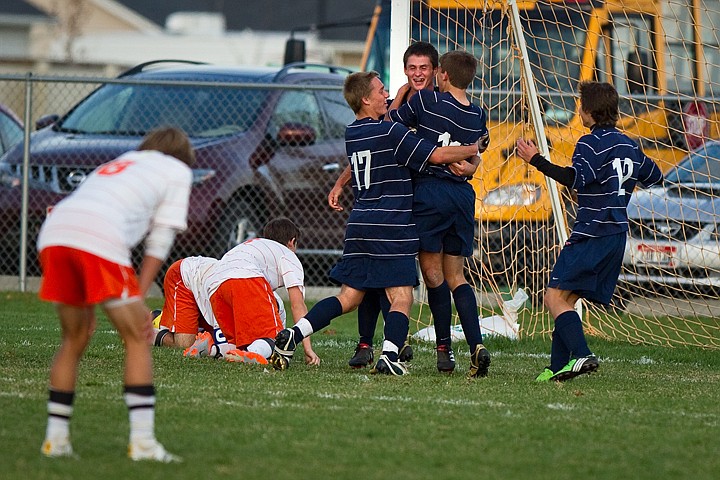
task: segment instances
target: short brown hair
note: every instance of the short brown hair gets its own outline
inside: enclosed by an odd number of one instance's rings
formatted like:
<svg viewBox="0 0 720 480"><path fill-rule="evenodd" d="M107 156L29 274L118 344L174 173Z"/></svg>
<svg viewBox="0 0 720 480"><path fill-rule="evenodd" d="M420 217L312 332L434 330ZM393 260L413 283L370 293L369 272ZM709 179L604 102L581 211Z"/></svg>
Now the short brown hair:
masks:
<svg viewBox="0 0 720 480"><path fill-rule="evenodd" d="M278 217L268 222L263 229L263 238L275 241L283 245L287 246L291 239L296 239L298 241L300 234L300 230L290 219L283 217Z"/></svg>
<svg viewBox="0 0 720 480"><path fill-rule="evenodd" d="M408 60L410 56L424 56L429 58L434 69L438 67L438 58L439 54L436 48L430 43L422 41L418 41L408 46L403 55L403 62L405 67L407 67Z"/></svg>
<svg viewBox="0 0 720 480"><path fill-rule="evenodd" d="M347 103L356 115L361 109L363 104L362 102L363 98L369 97L372 91L371 83L374 78L379 78L379 74L374 71L370 71L366 72L356 72L347 76L344 82L343 94Z"/></svg>
<svg viewBox="0 0 720 480"><path fill-rule="evenodd" d="M153 150L158 151L176 158L191 167L195 162L195 157L193 149L189 139L183 130L176 127L160 127L148 133L143 139L137 150Z"/></svg>
<svg viewBox="0 0 720 480"><path fill-rule="evenodd" d="M580 83L578 87L580 95L581 108L592 117L596 125L615 127L619 119L619 97L617 91L614 86L608 83L600 82L586 81Z"/></svg>
<svg viewBox="0 0 720 480"><path fill-rule="evenodd" d="M452 85L457 88L466 89L472 82L476 74L478 62L474 55L462 50L454 50L444 54L439 58L440 69L448 74L449 80Z"/></svg>

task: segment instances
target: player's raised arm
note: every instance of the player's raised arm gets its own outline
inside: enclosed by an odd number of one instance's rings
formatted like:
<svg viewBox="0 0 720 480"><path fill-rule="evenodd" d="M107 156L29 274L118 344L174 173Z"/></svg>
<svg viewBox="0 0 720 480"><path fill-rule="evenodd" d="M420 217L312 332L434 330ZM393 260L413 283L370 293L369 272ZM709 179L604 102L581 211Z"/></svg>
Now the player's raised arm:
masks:
<svg viewBox="0 0 720 480"><path fill-rule="evenodd" d="M532 140L525 140L521 137L517 141L517 150L518 156L526 162L538 169L542 173L547 176L568 187L572 187L574 182L576 173L574 168L570 167L564 167L554 164L543 157L539 152L537 147Z"/></svg>

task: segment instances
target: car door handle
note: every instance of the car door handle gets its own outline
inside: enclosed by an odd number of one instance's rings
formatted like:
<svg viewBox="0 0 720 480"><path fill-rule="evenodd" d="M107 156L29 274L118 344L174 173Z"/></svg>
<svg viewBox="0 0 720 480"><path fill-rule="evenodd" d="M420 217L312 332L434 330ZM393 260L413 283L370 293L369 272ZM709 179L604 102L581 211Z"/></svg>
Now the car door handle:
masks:
<svg viewBox="0 0 720 480"><path fill-rule="evenodd" d="M334 172L340 169L340 167L339 163L335 162L335 163L326 164L322 166L323 171L328 172Z"/></svg>

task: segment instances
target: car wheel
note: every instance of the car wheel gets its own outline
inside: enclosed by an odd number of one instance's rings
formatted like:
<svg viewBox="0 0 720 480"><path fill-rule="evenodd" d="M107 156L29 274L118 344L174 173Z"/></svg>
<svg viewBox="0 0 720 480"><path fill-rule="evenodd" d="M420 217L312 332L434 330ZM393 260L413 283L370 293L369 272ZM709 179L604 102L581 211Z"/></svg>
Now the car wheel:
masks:
<svg viewBox="0 0 720 480"><path fill-rule="evenodd" d="M214 243L213 254L216 258L220 258L229 250L235 246L249 239L259 237L264 220L260 211L243 198L236 198L229 202L220 218L216 229L217 233Z"/></svg>

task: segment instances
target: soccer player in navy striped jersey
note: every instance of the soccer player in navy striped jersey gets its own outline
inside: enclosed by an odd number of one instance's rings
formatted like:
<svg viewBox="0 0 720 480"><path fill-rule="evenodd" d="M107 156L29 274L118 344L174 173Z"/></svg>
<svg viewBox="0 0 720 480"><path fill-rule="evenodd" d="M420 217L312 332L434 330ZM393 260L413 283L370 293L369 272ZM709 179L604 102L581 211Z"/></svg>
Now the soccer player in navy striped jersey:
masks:
<svg viewBox="0 0 720 480"><path fill-rule="evenodd" d="M408 334L410 309L413 301L413 288L418 282L415 260L419 244L412 211L413 188L410 170L423 170L428 163L436 164L463 161L477 153L478 145L437 147L415 135L404 125L382 120L386 113L388 93L376 72L357 72L346 77L343 96L356 114L356 120L346 129L346 151L353 169L352 183L355 199L347 224L343 257L330 272L330 278L342 286L339 294L319 301L292 329L284 329L277 335L275 349L269 361L275 369L283 370L288 367L296 346L302 339L329 325L332 319L357 308L367 289L384 288L391 304L385 323L382 353L371 373L403 375L408 371L397 355Z"/></svg>
<svg viewBox="0 0 720 480"><path fill-rule="evenodd" d="M405 103L419 91L424 89L433 90L435 75L437 71L439 54L436 48L428 42L419 41L411 44L405 51L403 57L404 73L407 78L407 83L400 87L393 101L388 100L389 109L396 108ZM348 363L352 368L361 368L372 364L374 356L373 351L373 338L380 312L383 311L383 317L387 314L389 304L383 290L367 290L358 310L358 325L359 341L351 358ZM339 201L344 186L351 181L352 173L349 164L343 171L328 195L328 205L336 211L344 210ZM411 345L406 342L400 352L399 359L404 362L413 359L413 351Z"/></svg>
<svg viewBox="0 0 720 480"><path fill-rule="evenodd" d="M453 165L430 165L415 176L414 212L420 238L419 263L428 292L428 303L433 316L436 335L438 371L451 373L456 367L451 341L452 296L470 351L471 361L468 377L486 377L491 359L484 345L478 319L478 308L474 290L468 283L464 274L465 258L473 254L475 193L468 181L474 173L480 161L478 156L471 161ZM479 141L484 151L489 141L485 112L469 100L466 91L476 73L477 61L473 55L464 51L449 51L440 57L436 81L440 91L421 91L396 110L390 110L389 117L410 127L417 128L418 135L439 145L473 144Z"/></svg>
<svg viewBox="0 0 720 480"><path fill-rule="evenodd" d="M583 82L579 84L580 102L579 112L583 125L591 131L578 140L572 158L572 166L563 167L553 164L540 155L537 147L531 140L517 139L517 153L522 159L556 181L576 191L578 207L576 218L572 231L557 259L545 291L544 304L555 321L551 350L551 364L535 379L539 382L565 381L580 375L596 371L599 367L598 359L589 349L583 332L581 320L573 305L581 298L605 305L610 303L620 273L628 228L627 207L631 194L638 183L646 187L662 182L663 175L656 163L645 155L637 143L615 128L619 118L618 93L609 83Z"/></svg>

